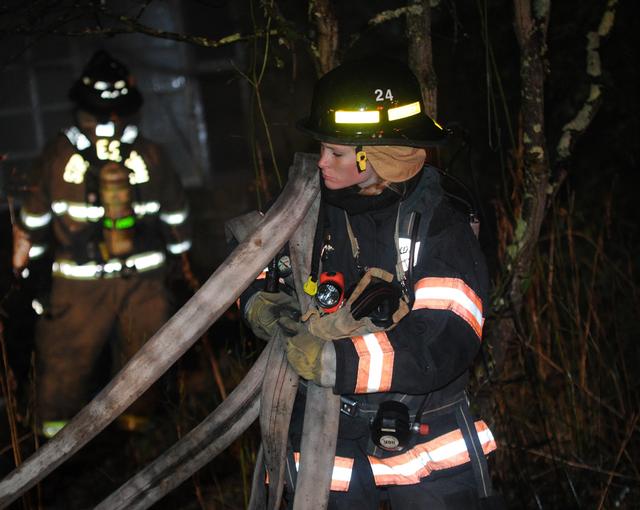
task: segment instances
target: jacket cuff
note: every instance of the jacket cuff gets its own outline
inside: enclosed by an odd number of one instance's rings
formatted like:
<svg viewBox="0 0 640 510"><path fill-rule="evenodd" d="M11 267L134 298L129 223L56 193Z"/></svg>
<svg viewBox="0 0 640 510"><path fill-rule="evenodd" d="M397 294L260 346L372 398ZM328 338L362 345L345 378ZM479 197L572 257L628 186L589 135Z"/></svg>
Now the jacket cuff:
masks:
<svg viewBox="0 0 640 510"><path fill-rule="evenodd" d="M335 385L336 377L336 352L332 341L327 341L324 345L321 354L321 364L320 385L324 387L332 387Z"/></svg>

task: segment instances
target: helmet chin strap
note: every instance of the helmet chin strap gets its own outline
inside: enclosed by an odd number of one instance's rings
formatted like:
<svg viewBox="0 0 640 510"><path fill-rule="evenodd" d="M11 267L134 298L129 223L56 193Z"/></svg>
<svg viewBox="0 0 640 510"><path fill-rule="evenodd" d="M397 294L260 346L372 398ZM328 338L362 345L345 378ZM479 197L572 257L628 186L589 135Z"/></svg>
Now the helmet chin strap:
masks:
<svg viewBox="0 0 640 510"><path fill-rule="evenodd" d="M367 158L366 153L363 149L363 146L359 145L355 147L356 156L357 168L359 173L365 173L366 169Z"/></svg>

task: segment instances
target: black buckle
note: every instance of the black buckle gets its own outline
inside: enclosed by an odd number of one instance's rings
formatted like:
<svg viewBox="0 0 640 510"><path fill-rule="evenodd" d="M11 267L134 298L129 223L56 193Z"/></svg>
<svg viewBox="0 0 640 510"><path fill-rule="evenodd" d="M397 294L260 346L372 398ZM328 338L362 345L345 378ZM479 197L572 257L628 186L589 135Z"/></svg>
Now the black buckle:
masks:
<svg viewBox="0 0 640 510"><path fill-rule="evenodd" d="M341 397L340 412L347 415L351 417L356 417L358 413L358 402L348 399L344 397Z"/></svg>
<svg viewBox="0 0 640 510"><path fill-rule="evenodd" d="M120 274L123 279L126 279L135 274L137 274L137 269L135 265L129 266L126 265L124 261L122 261L122 265L121 267Z"/></svg>

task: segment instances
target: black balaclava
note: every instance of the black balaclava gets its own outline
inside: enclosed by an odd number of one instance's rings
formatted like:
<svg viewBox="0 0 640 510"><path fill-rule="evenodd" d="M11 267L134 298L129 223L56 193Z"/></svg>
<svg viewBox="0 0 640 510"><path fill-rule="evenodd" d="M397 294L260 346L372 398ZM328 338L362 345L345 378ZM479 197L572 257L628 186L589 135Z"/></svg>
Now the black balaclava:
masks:
<svg viewBox="0 0 640 510"><path fill-rule="evenodd" d="M387 187L378 195L371 196L358 194L361 189L357 184L338 190L331 190L326 187L321 177L321 190L322 198L326 203L345 210L350 215L355 215L367 212L381 210L407 198L416 187L422 175L421 171L409 180L399 183L393 183L394 189Z"/></svg>

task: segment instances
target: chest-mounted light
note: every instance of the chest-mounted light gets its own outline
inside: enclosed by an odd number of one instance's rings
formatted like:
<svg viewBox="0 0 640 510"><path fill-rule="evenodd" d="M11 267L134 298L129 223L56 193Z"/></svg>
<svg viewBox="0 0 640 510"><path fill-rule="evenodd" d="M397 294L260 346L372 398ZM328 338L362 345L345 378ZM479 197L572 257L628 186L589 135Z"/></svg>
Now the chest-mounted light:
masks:
<svg viewBox="0 0 640 510"><path fill-rule="evenodd" d="M380 122L380 111L351 111L339 110L335 112L335 124L374 124Z"/></svg>

